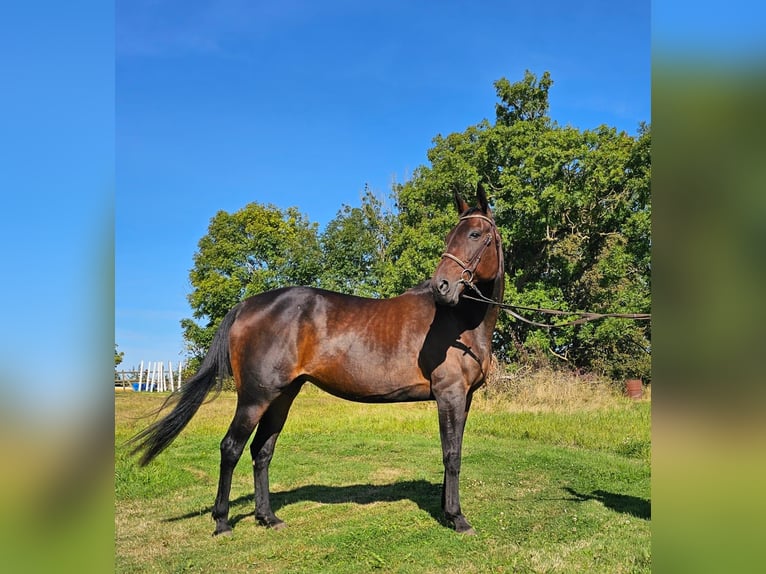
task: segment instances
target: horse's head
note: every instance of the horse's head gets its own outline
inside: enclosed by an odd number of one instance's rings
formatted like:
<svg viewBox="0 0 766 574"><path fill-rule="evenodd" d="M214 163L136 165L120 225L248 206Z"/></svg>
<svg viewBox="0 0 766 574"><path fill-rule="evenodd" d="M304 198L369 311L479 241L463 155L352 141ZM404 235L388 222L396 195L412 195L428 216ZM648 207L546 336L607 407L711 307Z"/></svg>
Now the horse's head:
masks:
<svg viewBox="0 0 766 574"><path fill-rule="evenodd" d="M471 208L455 191L455 202L460 217L458 223L447 236L445 252L431 279L431 287L437 304L452 306L456 305L468 284L476 285L491 282L498 278L502 280L503 264L499 235L483 188L480 183L477 189L478 207Z"/></svg>

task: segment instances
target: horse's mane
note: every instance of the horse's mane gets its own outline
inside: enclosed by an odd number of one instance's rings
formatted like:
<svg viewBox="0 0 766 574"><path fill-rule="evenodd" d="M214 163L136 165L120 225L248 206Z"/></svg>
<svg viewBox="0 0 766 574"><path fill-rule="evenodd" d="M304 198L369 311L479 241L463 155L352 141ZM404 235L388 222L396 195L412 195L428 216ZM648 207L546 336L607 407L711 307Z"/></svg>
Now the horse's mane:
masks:
<svg viewBox="0 0 766 574"><path fill-rule="evenodd" d="M420 283L407 290L407 292L414 292L429 291L430 293L431 288L430 284L431 280L429 277Z"/></svg>

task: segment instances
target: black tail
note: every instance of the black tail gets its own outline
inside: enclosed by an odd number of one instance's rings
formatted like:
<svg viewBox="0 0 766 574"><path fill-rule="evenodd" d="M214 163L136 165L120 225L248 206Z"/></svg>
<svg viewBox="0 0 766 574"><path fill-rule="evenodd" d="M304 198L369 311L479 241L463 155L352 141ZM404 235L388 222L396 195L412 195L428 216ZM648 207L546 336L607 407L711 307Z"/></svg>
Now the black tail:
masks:
<svg viewBox="0 0 766 574"><path fill-rule="evenodd" d="M144 451L138 463L145 467L176 438L198 410L207 395L215 385L220 392L223 379L231 374L229 355L228 334L236 318L239 305L229 311L222 321L198 372L177 391L172 394L159 410L161 410L170 402L176 402L170 413L130 439L129 443L136 444L130 454L135 454Z"/></svg>

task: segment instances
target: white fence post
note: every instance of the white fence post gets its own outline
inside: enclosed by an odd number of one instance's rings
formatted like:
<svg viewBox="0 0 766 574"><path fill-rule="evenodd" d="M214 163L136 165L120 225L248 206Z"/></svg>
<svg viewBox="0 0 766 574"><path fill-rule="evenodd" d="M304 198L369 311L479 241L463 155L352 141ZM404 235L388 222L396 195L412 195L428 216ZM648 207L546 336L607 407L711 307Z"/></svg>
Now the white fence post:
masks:
<svg viewBox="0 0 766 574"><path fill-rule="evenodd" d="M152 361L146 362L142 360L138 372L138 391L152 391L153 384L155 392L164 392L168 391L173 392L181 389L182 382L183 360L180 360L177 367L177 374L174 370L172 361L168 361L167 366L161 361Z"/></svg>

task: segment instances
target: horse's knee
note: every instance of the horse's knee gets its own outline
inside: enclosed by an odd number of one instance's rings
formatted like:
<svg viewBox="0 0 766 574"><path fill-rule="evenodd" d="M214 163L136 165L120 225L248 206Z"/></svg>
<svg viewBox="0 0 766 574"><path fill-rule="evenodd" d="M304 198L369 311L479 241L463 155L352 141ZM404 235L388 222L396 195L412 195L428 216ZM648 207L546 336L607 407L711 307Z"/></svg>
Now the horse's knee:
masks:
<svg viewBox="0 0 766 574"><path fill-rule="evenodd" d="M460 456L457 452L451 450L444 453L443 459L443 463L444 467L446 473L451 474L459 474L461 465Z"/></svg>

